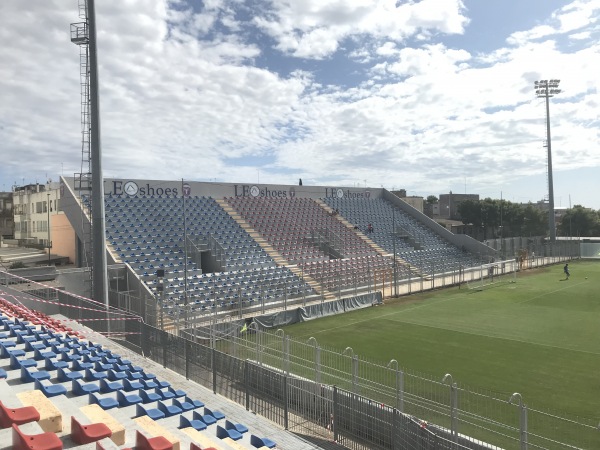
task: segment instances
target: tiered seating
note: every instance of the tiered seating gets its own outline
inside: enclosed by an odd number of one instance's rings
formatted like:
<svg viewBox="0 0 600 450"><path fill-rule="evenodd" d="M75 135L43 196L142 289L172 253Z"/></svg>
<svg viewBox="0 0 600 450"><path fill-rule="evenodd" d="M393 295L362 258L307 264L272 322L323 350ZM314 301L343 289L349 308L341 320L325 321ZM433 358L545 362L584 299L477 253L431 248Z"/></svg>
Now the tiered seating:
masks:
<svg viewBox="0 0 600 450"><path fill-rule="evenodd" d="M190 256L185 260L183 210L183 200L179 198L120 198L112 197L106 199L107 239L121 260L130 264L143 281L147 283L151 290L157 292L156 269L165 269L164 296L168 301L167 312L175 316L186 298L192 305L192 311L198 310L202 311L228 307L251 306L254 301L299 296L310 293L310 287L285 267L277 267L272 259L212 198L196 197L185 199L185 209L187 238L199 244L216 242L224 258L221 263L226 270L215 273L203 273ZM185 273L187 267L187 286Z"/></svg>
<svg viewBox="0 0 600 450"><path fill-rule="evenodd" d="M227 198L228 203L234 208L281 254L290 262L299 264L314 261L324 261L331 258L318 245L318 236L328 233L335 237L333 245L340 252L342 257L346 258L373 255L377 253L343 224L330 215L313 200L305 198L277 199L241 197Z"/></svg>
<svg viewBox="0 0 600 450"><path fill-rule="evenodd" d="M186 199L185 210L186 226L184 231L184 212L182 199L172 198L118 198L114 197L106 199L107 238L121 259L130 263L139 274L151 279L158 267L176 275L184 270L184 232L194 241L206 241L209 236L215 239L224 251L226 260L222 262L229 271L237 268L274 266L272 259L250 237L212 198L196 197ZM187 260L188 275L201 274L200 270L192 260Z"/></svg>
<svg viewBox="0 0 600 450"><path fill-rule="evenodd" d="M195 276L188 280L188 300L192 305L192 311L207 311L218 307L222 309L232 309L240 306L245 307L260 303L261 299L267 302L278 299L298 297L304 295L309 295L312 291L309 286L285 267L260 268L244 269L228 272L208 273ZM180 308L176 307L183 301L183 294L184 284L183 277L179 276L169 280L166 289L174 292L169 297L175 301L171 307L167 304L166 310L175 315Z"/></svg>
<svg viewBox="0 0 600 450"><path fill-rule="evenodd" d="M370 285L384 281L389 283L393 276L393 259L389 257L379 256L368 256L349 259L311 262L302 265L303 271L317 281L325 289L335 292L339 289L343 290ZM407 272L405 267L398 265L396 270L399 278L406 276Z"/></svg>
<svg viewBox="0 0 600 450"><path fill-rule="evenodd" d="M13 385L21 388L16 395L17 400L3 400L0 404L0 428L12 428L13 448L21 448L49 450L62 449L64 440L69 439L77 446L99 441L99 448L115 448L106 444L109 437L116 444L122 446L126 443L126 430L116 416L131 418L136 425L136 448L180 448L179 427L188 435L186 430L201 431L209 442L218 442L221 426L229 439L235 439L242 444L241 448L252 448L248 427L243 424L228 420L223 413L205 406L204 402L189 396L184 390L175 388L168 381L163 380L98 344L66 334L49 331L44 325L32 325L5 314L0 314L0 365L11 368L5 371L9 384L3 381L0 389L7 389ZM79 416L70 413L71 433L66 435L63 430L63 412L56 406L75 402ZM61 396L59 402L55 402L56 395Z"/></svg>
<svg viewBox="0 0 600 450"><path fill-rule="evenodd" d="M477 265L477 261L470 255L465 253L433 231L386 200L382 199L325 198L324 201L332 208L338 210L341 215L366 234L371 239L381 247L390 253L395 251L396 255L427 273L434 271L438 273L454 270L460 267L469 267ZM368 224L372 225L372 232L368 232ZM413 244L417 244L417 250Z"/></svg>

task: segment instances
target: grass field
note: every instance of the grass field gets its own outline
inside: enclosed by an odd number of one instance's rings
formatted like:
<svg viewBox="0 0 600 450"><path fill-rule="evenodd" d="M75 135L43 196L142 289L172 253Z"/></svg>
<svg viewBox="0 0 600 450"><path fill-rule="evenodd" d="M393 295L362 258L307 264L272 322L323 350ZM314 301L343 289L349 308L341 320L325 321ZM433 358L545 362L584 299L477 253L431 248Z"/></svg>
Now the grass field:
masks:
<svg viewBox="0 0 600 450"><path fill-rule="evenodd" d="M600 261L575 261L570 263L571 277L566 281L562 269L562 264L518 273L516 284L504 283L479 291L453 288L386 301L385 305L289 326L283 330L297 339L316 338L320 345L342 349L351 346L356 354L383 363L395 358L403 369L421 372L440 379L446 373L451 373L455 381L467 386L508 394L518 391L529 406L539 410L552 410L569 417L579 416L597 424L600 419Z"/></svg>

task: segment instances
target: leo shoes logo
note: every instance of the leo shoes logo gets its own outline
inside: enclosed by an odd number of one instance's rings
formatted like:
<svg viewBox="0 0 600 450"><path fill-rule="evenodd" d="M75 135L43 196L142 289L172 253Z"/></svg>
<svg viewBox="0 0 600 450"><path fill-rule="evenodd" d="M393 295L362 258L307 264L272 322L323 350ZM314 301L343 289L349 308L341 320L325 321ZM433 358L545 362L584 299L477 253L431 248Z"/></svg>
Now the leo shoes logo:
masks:
<svg viewBox="0 0 600 450"><path fill-rule="evenodd" d="M234 196L237 197L269 198L291 198L295 197L296 193L292 187L289 191L282 189L270 189L266 187L261 187L257 185L240 185L234 184Z"/></svg>
<svg viewBox="0 0 600 450"><path fill-rule="evenodd" d="M349 189L345 190L341 188L325 188L325 198L363 198L367 199L370 198L371 194L369 190L361 191L356 191Z"/></svg>

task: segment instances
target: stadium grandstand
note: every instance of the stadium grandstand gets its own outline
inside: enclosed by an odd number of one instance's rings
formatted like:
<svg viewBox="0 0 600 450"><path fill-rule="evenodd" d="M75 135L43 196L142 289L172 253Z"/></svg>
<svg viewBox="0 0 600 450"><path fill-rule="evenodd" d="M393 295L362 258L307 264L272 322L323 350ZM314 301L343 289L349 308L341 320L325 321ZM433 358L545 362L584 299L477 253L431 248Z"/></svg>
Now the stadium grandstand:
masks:
<svg viewBox="0 0 600 450"><path fill-rule="evenodd" d="M212 316L222 316L234 311L239 317L281 308L373 293L380 287L387 293L406 280L432 277L480 266L497 258L497 252L467 236L453 234L384 189L337 188L314 186L220 184L216 183L106 179L105 186L106 245L109 265L122 265L127 269L128 288L145 293L147 307L156 310L156 316L182 317L186 314L212 320ZM74 179L62 178L62 207L79 237L79 254L86 255L85 222L89 220L90 198L76 192ZM135 314L144 314L140 306Z"/></svg>
<svg viewBox="0 0 600 450"><path fill-rule="evenodd" d="M88 298L84 282L80 292L63 290L6 272L0 272L0 388L2 395L0 442L13 442L13 448L189 448L242 449L265 448L299 449L345 447L354 449L419 448L435 441L439 448L491 448L486 444L430 423L425 430L422 419L332 385L321 379L321 362L316 355L315 380L305 377L308 365L294 373L289 366L304 364L287 360L282 370L267 363L273 350L288 342L275 333L275 342L263 342L262 332L285 324L374 305L391 296L439 287L491 278L494 271L512 273L520 267L514 259L503 261L499 252L464 235L454 235L385 189L282 185L256 185L123 179L104 179L106 248L109 278L108 305ZM89 262L91 199L74 178L62 177L60 205L76 233L79 266ZM240 357L248 343L257 346L253 358ZM89 278L89 269L77 273Z"/></svg>

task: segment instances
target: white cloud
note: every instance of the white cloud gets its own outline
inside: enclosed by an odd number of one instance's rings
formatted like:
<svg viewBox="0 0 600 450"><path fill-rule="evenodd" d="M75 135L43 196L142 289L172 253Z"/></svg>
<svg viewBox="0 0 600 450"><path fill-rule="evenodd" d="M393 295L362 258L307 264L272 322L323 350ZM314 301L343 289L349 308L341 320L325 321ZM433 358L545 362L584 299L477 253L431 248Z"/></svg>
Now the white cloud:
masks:
<svg viewBox="0 0 600 450"><path fill-rule="evenodd" d="M513 33L504 47L482 54L444 42L444 35L463 33L468 19L461 1L427 0L396 5L394 1L349 1L261 2L260 15L253 18L243 1L214 0L195 10L184 1L148 0L97 2L101 95L102 137L105 175L142 178L254 181L259 169L261 182L288 183L302 177L305 184L360 184L399 186L426 194L446 192L466 176L474 192L545 174L545 109L542 100L534 98L533 83L536 79L560 78L563 91L551 104L556 170L600 166L597 73L600 62L600 44L594 41L599 7L593 2L575 1L531 29ZM81 169L78 48L69 42L68 23L77 21L77 1L52 0L0 1L0 40L10 45L0 45L0 137L2 185L60 172L63 165L66 176ZM565 50L561 44L567 38L585 43ZM543 187L530 187L531 196L543 195ZM590 181L590 193L600 189L598 179ZM589 206L600 208L596 197L590 194ZM334 54L343 66L331 67ZM254 24L269 35L260 36Z"/></svg>
<svg viewBox="0 0 600 450"><path fill-rule="evenodd" d="M427 0L398 4L393 0L361 0L355 1L333 0L309 0L300 2L285 0L273 1L274 11L270 14L255 19L257 25L274 38L280 51L290 53L297 57L321 59L332 55L339 47L341 42L350 36L362 35L377 39L391 39L399 42L422 31L446 33L462 33L468 20L462 13L464 6L460 0Z"/></svg>
<svg viewBox="0 0 600 450"><path fill-rule="evenodd" d="M522 45L528 42L559 34L565 34L574 31L579 30L583 27L588 27L598 22L598 17L600 13L600 6L596 1L590 0L577 0L561 8L554 13L549 23L537 26L529 30L514 32L506 41L512 45Z"/></svg>
<svg viewBox="0 0 600 450"><path fill-rule="evenodd" d="M586 32L576 33L570 34L569 37L570 39L575 40L586 40L590 38L591 36L591 32L587 31Z"/></svg>

